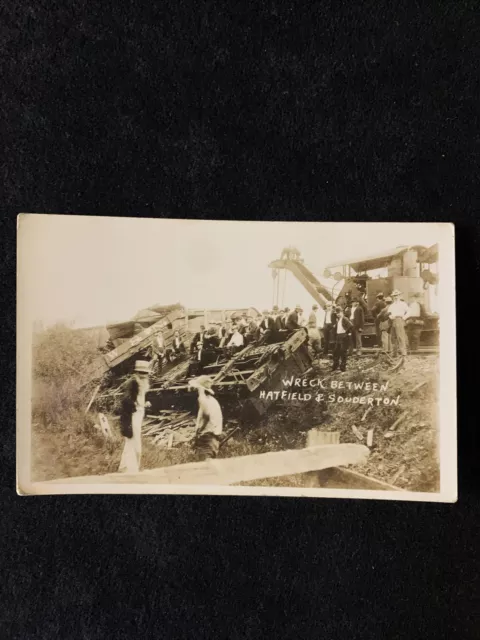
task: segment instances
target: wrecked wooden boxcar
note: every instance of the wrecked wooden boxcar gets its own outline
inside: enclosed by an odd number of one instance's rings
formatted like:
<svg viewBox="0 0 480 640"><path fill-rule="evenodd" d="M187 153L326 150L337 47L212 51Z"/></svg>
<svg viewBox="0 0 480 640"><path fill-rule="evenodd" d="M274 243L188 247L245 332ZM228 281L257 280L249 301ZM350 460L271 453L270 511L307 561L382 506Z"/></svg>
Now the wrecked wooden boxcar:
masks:
<svg viewBox="0 0 480 640"><path fill-rule="evenodd" d="M162 316L148 327L135 332L133 336L125 339L116 338L118 346L99 356L83 373L85 383L101 379L109 371L115 369L116 376L133 371L133 361L141 356L142 352L149 349L155 336L161 333L166 347L170 346L173 340L175 330L179 331L182 337L185 333L185 311L180 305L176 305L170 312Z"/></svg>
<svg viewBox="0 0 480 640"><path fill-rule="evenodd" d="M263 415L276 400L268 396L268 391L277 391L282 388L282 378L301 377L311 367L311 357L308 350L308 337L305 331L299 330L282 342L269 345L249 345L227 361L220 353L217 361L204 367L202 373L213 377L213 389L216 395L222 402L222 407L228 412L230 408L234 413L240 408L246 412L258 415ZM152 385L147 398L152 403L152 413L174 407L181 407L192 411L196 409L197 395L189 389L189 362L184 362L179 364L164 375L152 381Z"/></svg>

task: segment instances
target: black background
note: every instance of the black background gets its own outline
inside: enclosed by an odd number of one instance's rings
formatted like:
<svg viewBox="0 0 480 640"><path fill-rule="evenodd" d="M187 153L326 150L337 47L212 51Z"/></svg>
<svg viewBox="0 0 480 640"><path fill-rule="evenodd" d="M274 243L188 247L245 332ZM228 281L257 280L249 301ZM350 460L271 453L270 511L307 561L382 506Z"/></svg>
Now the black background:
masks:
<svg viewBox="0 0 480 640"><path fill-rule="evenodd" d="M1 188L5 214L1 220L3 283L1 489L2 493L1 532L0 629L2 637L19 639L188 638L480 638L479 551L478 409L475 404L478 376L478 321L472 313L478 291L479 29L478 2L438 0L430 3L362 2L205 2L102 2L37 0L29 3L3 0L1 17ZM20 211L111 215L306 220L449 221L456 222L459 377L459 503L448 505L364 501L199 497L17 497L14 488L15 215Z"/></svg>

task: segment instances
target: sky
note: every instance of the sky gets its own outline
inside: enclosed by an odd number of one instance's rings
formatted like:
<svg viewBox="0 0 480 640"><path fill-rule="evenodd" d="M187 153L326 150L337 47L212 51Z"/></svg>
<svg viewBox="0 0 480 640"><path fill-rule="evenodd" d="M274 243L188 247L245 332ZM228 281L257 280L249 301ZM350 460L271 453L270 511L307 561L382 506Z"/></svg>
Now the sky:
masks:
<svg viewBox="0 0 480 640"><path fill-rule="evenodd" d="M438 241L439 225L418 223L350 223L234 222L24 214L18 220L18 282L31 318L46 325L67 321L78 327L96 326L129 319L139 310L155 304L168 305L178 302L189 308L215 308L228 309L254 307L260 311L273 305L273 280L269 262L279 258L283 248L292 245L299 249L306 264L318 278L322 276L325 267L333 262L366 256L401 245L431 245ZM292 274L288 274L283 305L292 307L299 303L308 311L314 301Z"/></svg>

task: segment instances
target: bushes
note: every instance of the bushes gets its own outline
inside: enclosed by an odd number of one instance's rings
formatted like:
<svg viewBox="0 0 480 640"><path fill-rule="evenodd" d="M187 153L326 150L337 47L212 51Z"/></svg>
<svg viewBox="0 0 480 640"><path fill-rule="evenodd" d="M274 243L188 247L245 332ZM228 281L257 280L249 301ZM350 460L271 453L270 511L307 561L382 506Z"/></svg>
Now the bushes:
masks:
<svg viewBox="0 0 480 640"><path fill-rule="evenodd" d="M34 336L33 349L33 388L32 409L33 421L49 429L71 427L82 431L85 427L85 410L94 385L87 385L81 389L80 372L99 355L96 346L92 338L65 325L56 325Z"/></svg>

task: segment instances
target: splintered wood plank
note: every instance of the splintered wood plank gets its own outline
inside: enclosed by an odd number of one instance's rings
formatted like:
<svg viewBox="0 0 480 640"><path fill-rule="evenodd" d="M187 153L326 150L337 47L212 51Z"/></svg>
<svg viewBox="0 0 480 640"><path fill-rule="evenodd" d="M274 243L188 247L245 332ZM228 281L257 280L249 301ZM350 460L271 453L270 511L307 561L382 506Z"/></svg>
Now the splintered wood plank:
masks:
<svg viewBox="0 0 480 640"><path fill-rule="evenodd" d="M121 482L157 484L182 484L227 485L271 477L295 474L341 466L364 463L369 455L369 449L363 445L349 444L339 444L337 445L322 445L304 449L275 452L232 458L210 460L143 471L136 474L111 474L54 480L49 482L58 483L81 484L85 482L110 483Z"/></svg>
<svg viewBox="0 0 480 640"><path fill-rule="evenodd" d="M369 429L367 433L367 445L370 449L372 447L373 443L374 428L370 429Z"/></svg>

